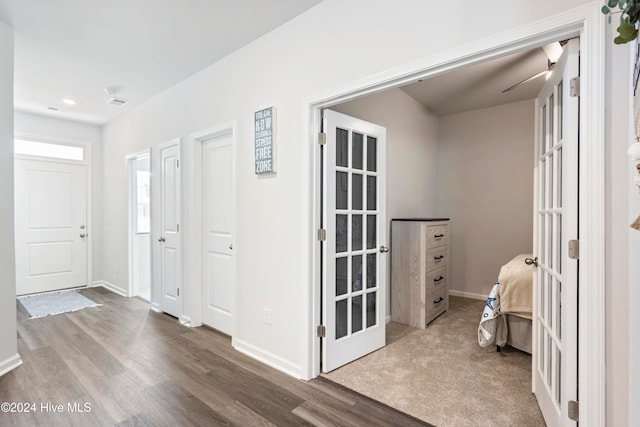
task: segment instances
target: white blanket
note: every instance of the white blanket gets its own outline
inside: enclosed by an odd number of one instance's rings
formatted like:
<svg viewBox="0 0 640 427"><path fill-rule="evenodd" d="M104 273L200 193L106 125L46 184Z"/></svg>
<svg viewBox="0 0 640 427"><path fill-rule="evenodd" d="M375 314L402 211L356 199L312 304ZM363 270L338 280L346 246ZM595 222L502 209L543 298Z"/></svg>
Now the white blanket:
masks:
<svg viewBox="0 0 640 427"><path fill-rule="evenodd" d="M519 254L501 268L498 278L500 285L500 290L501 312L512 314L528 319L532 319L532 266L525 263L525 259L533 256L530 254Z"/></svg>
<svg viewBox="0 0 640 427"><path fill-rule="evenodd" d="M486 347L494 343L499 346L504 346L507 342L505 319L500 312L500 303L499 282L496 282L491 291L483 311L482 316L478 329L478 342L481 347Z"/></svg>

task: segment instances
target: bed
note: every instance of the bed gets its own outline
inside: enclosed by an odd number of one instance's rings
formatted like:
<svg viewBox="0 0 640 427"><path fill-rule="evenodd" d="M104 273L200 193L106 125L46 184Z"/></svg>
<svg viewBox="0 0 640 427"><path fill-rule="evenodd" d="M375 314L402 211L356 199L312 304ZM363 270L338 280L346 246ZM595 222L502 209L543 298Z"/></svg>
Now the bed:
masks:
<svg viewBox="0 0 640 427"><path fill-rule="evenodd" d="M508 345L531 354L532 340L532 266L525 264L525 259L533 256L529 254L519 254L501 268L497 281L492 288L483 311L478 330L478 342L483 347L495 344L498 348Z"/></svg>

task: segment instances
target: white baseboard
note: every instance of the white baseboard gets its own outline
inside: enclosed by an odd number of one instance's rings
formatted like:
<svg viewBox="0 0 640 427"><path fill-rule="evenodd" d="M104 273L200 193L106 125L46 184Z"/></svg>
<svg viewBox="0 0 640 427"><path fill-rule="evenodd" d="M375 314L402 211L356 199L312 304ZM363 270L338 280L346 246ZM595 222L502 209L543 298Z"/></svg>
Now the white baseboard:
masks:
<svg viewBox="0 0 640 427"><path fill-rule="evenodd" d="M5 374L21 365L23 363L21 358L19 354L15 354L15 355L1 362L0 363L0 376L3 376Z"/></svg>
<svg viewBox="0 0 640 427"><path fill-rule="evenodd" d="M487 294L481 294L462 291L454 290L450 289L449 291L449 295L451 296L462 297L486 301L489 295Z"/></svg>
<svg viewBox="0 0 640 427"><path fill-rule="evenodd" d="M96 281L92 282L92 287L93 287L101 286L115 293L124 297L128 297L127 291L122 288L104 280L98 280L100 281Z"/></svg>
<svg viewBox="0 0 640 427"><path fill-rule="evenodd" d="M152 302L150 305L150 309L155 312L160 313L162 313L161 307L160 307L159 303L155 302Z"/></svg>
<svg viewBox="0 0 640 427"><path fill-rule="evenodd" d="M236 350L249 356L273 368L283 372L298 379L303 379L301 366L292 363L289 361L246 342L243 341L236 338L232 338L232 345Z"/></svg>
<svg viewBox="0 0 640 427"><path fill-rule="evenodd" d="M183 315L181 315L178 320L183 325L188 327L192 327L191 323L191 319L187 316Z"/></svg>

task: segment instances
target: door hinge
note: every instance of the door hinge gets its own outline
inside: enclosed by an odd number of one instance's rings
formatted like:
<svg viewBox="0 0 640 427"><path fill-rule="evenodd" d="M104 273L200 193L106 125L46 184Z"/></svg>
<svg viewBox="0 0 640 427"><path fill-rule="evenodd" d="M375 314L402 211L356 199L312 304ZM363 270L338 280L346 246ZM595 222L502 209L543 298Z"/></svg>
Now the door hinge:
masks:
<svg viewBox="0 0 640 427"><path fill-rule="evenodd" d="M574 421L579 421L579 405L577 401L572 400L568 402L567 410L568 408L568 418Z"/></svg>
<svg viewBox="0 0 640 427"><path fill-rule="evenodd" d="M326 229L320 228L322 229L318 229L317 234L317 239L320 241L326 241L327 236Z"/></svg>
<svg viewBox="0 0 640 427"><path fill-rule="evenodd" d="M179 232L180 230L179 224L176 224L176 232Z"/></svg>
<svg viewBox="0 0 640 427"><path fill-rule="evenodd" d="M573 97L579 97L580 95L580 78L579 76L570 79L570 96Z"/></svg>
<svg viewBox="0 0 640 427"><path fill-rule="evenodd" d="M181 289L177 288L177 296L180 296L180 290Z"/></svg>
<svg viewBox="0 0 640 427"><path fill-rule="evenodd" d="M326 145L326 133L320 132L318 135L318 144L322 146Z"/></svg>
<svg viewBox="0 0 640 427"><path fill-rule="evenodd" d="M179 168L180 166L180 161L178 158L176 161L176 168Z"/></svg>
<svg viewBox="0 0 640 427"><path fill-rule="evenodd" d="M325 325L318 325L317 328L317 337L324 338L326 337L326 329Z"/></svg>
<svg viewBox="0 0 640 427"><path fill-rule="evenodd" d="M568 257L571 259L579 259L580 251L580 249L579 240L569 240L568 245Z"/></svg>

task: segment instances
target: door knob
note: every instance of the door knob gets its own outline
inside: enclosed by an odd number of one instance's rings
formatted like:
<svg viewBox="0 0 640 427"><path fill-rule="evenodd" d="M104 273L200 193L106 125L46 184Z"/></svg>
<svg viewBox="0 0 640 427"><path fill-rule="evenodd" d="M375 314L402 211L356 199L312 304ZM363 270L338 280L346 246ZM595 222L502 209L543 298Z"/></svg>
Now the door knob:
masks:
<svg viewBox="0 0 640 427"><path fill-rule="evenodd" d="M233 244L230 244L229 247L230 250L233 250Z"/></svg>
<svg viewBox="0 0 640 427"><path fill-rule="evenodd" d="M389 252L389 248L383 245L381 245L379 249L380 253L385 253Z"/></svg>
<svg viewBox="0 0 640 427"><path fill-rule="evenodd" d="M528 257L523 261L528 265L535 265L537 268L538 266L538 257L532 258Z"/></svg>
<svg viewBox="0 0 640 427"><path fill-rule="evenodd" d="M86 237L86 234L85 233L81 233L80 236L82 238Z"/></svg>
<svg viewBox="0 0 640 427"><path fill-rule="evenodd" d="M165 242L165 238L164 237L160 237L159 239L158 237L158 242Z"/></svg>
<svg viewBox="0 0 640 427"><path fill-rule="evenodd" d="M85 229L85 225L80 225L80 229Z"/></svg>

